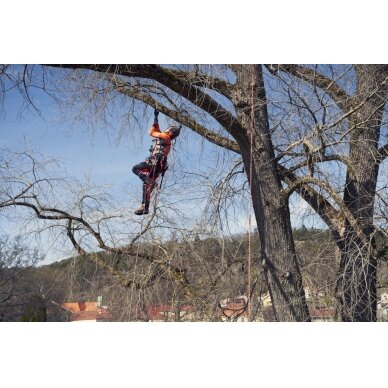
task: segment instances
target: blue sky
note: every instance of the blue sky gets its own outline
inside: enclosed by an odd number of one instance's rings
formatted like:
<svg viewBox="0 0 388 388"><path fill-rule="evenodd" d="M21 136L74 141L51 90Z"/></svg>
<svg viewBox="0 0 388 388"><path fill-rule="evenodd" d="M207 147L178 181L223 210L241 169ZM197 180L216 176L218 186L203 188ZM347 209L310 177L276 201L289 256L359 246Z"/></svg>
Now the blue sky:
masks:
<svg viewBox="0 0 388 388"><path fill-rule="evenodd" d="M122 184L125 180L137 178L130 174L130 165L136 161L140 155L134 155L130 150L129 146L124 142L115 145L102 128L92 133L82 123L75 123L59 121L60 113L55 103L47 96L41 94L39 103L43 106L41 118L35 111L30 109L19 113L22 102L20 95L16 93L8 94L4 108L6 117L0 121L1 129L1 146L7 146L14 150L22 150L26 147L36 149L47 155L62 160L69 174L80 178L85 174L91 174L99 183L112 182L116 184Z"/></svg>
<svg viewBox="0 0 388 388"><path fill-rule="evenodd" d="M4 113L0 119L0 147L6 147L14 151L34 150L39 152L49 159L55 158L61 162L61 170L64 169L69 177L83 181L87 178L98 185L109 185L110 194L122 199L126 190L130 190L131 186L140 188L139 180L131 171L131 167L142 160L147 155L148 145L144 140L144 147L139 147L138 152L134 152L133 148L129 144L128 138L118 142L108 133L102 127L92 131L81 123L61 120L61 113L57 105L47 96L41 93L35 93L35 101L42 112L42 117L35 111L31 109L20 111L23 101L19 93L12 91L7 94L4 106ZM15 234L19 232L18 222L12 223L0 218L0 233ZM49 236L43 236L43 251L49 246ZM48 260L58 257L53 247L48 253ZM148 131L148 127L143 129L145 135Z"/></svg>
<svg viewBox="0 0 388 388"><path fill-rule="evenodd" d="M24 101L18 92L10 91L6 96L0 121L0 147L6 147L14 151L33 150L39 151L47 159L55 159L61 161L61 171L65 170L68 176L83 182L87 179L98 185L106 185L106 191L113 196L117 205L121 203L125 212L131 212L140 205L141 181L130 171L133 165L143 160L148 154L151 139L148 135L149 128L152 123L152 112L141 128L129 128L128 132L121 136L115 130L105 128L102 124L96 126L93 130L82 122L75 121L70 117L64 118L59 108L51 98L39 91L33 91L34 102L42 113L42 117L32 108L21 110ZM167 173L165 179L166 187L163 192L180 214L182 224L188 226L196 222L195 217L200 218L200 210L205 204L207 198L203 196L206 188L196 186L195 179L193 184L187 183L191 173L200 173L207 176L217 173L216 169L220 170L226 153L211 145L199 136L183 128L182 134L178 139L174 149L169 158L171 168ZM60 252L52 242L58 238L44 232L41 238L42 248L47 254L46 263L67 256L70 246L59 239L59 246L65 248ZM16 234L21 230L17 221L11 223L0 216L0 234ZM230 219L232 231L247 230L244 221L246 216L239 214L236 220ZM167 120L160 114L160 124L162 129L167 126ZM119 121L120 112L116 111L116 115L110 120L114 123ZM181 183L177 185L174 179L179 175ZM172 194L177 194L179 199L173 201ZM185 200L192 195L195 200ZM184 184L189 185L182 191ZM225 156L229 159L236 156ZM136 140L132 137L136 132Z"/></svg>
<svg viewBox="0 0 388 388"><path fill-rule="evenodd" d="M7 94L0 123L1 138L0 146L16 151L27 149L37 150L46 157L59 159L68 176L84 183L87 179L98 185L107 185L105 190L114 197L117 207L121 204L124 212L131 213L140 203L141 182L131 171L133 165L143 160L147 155L151 140L147 133L152 121L152 109L149 113L149 119L143 120L141 127L131 128L119 135L120 117L123 113L119 108L115 109L110 120L112 128L107 128L101 123L96 125L93 130L83 122L74 120L70 115L64 116L54 101L39 90L33 90L34 103L42 113L42 117L32 108L21 110L24 101L18 92L12 90ZM182 134L178 139L175 148L169 157L172 167L166 175L166 187L163 192L166 200L170 200L179 215L181 224L189 227L198 221L206 201L206 187L201 187L204 181L189 174L200 174L217 177L217 173L233 160L236 156L210 144L201 137L183 127ZM230 233L247 232L249 207L248 202L238 204L237 212L226 212L225 216L228 220ZM294 226L299 226L303 223L308 226L323 227L316 217L303 217L304 213L310 209L303 200L295 196L292 202L291 219ZM60 245L66 245L61 252L50 240L58 238L43 234L43 249L47 251L47 262L67 256L71 247L61 240ZM16 234L19 230L18 222L11 224L0 217L0 233ZM168 123L162 114L160 120L161 127L165 128ZM173 194L177 194L177 199L173 200ZM180 178L179 184L173 181Z"/></svg>

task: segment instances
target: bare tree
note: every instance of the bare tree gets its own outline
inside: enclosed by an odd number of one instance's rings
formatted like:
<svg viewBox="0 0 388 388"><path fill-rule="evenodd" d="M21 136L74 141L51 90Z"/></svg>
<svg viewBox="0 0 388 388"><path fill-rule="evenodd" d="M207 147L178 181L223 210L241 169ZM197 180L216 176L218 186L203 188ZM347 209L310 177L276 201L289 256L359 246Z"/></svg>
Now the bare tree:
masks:
<svg viewBox="0 0 388 388"><path fill-rule="evenodd" d="M32 291L31 287L25 279L23 282L24 269L28 267L34 266L43 258L36 248L32 249L28 247L26 243L22 240L21 236L11 239L6 236L0 236L0 320L12 320L12 317L26 305L20 302L26 295Z"/></svg>
<svg viewBox="0 0 388 388"><path fill-rule="evenodd" d="M332 66L252 65L208 66L203 65L183 66L135 65L61 65L62 71L66 71L80 85L93 87L80 88L89 105L103 94L105 103L118 96L129 97L129 101L151 106L196 132L212 143L241 156L248 182L260 238L261 256L259 262L263 264L267 285L271 295L276 319L305 321L309 319L291 228L288 200L295 191L309 204L329 227L338 248L340 261L338 270L337 295L341 320L367 321L376 320L376 266L379 255L375 239L374 207L379 166L388 154L381 132L385 127L384 111L386 107L387 65ZM83 217L30 202L30 206L40 218L66 221L67 234L79 253L84 253L85 236L93 237L99 248L115 254L126 253L136 246L130 242L127 248L116 248L109 245L101 230ZM191 291L187 279L179 269L152 260L158 270L175 278L188 295ZM42 74L60 74L46 67ZM53 76L54 83L58 84L58 77ZM114 268L106 266L114 274Z"/></svg>
<svg viewBox="0 0 388 388"><path fill-rule="evenodd" d="M1 216L15 220L16 215L15 208L26 210L23 222L29 222L37 218L40 224L38 230L53 229L62 231L73 245L80 257L95 263L106 271L113 285L117 284L125 289L109 300L116 307L120 298L125 298L127 308L118 313L119 319L147 319L145 312L145 304L155 304L158 298L162 301L173 300L180 304L190 303L201 311L203 319L210 319L215 313L204 311L206 305L203 300L205 293L198 294L199 275L203 279L203 269L192 271L192 266L188 266L187 251L181 249L177 243L165 242L157 234L158 225L164 224L180 232L179 241L190 240L190 232L185 237L186 232L163 212L156 218L157 207L148 220L128 220L114 206L108 195L97 187L89 186L84 183L79 185L71 178L50 175L49 165L54 163L41 155L27 151L18 153L2 148L1 159L1 180L0 202ZM77 271L70 271L69 296L74 285L74 275ZM223 267L215 277L222 278L227 270ZM213 286L218 282L209 273ZM200 266L206 265L203 261Z"/></svg>
<svg viewBox="0 0 388 388"><path fill-rule="evenodd" d="M293 242L287 200L283 193L275 159L275 155L270 133L262 68L256 65L248 66L225 67L223 71L236 80L233 84L224 79L200 72L198 65L183 71L155 65L93 66L69 66L75 68L83 68L102 73L104 79L112 85L111 89L152 106L159 108L161 112L189 127L212 142L242 155L245 168L250 179L253 204L261 239L261 260L265 265L268 283L272 296L276 319L288 321L292 320L307 321L309 317ZM209 126L209 116L222 127L219 133L213 131ZM225 109L219 99L228 99L228 104L234 109ZM185 111L186 107L190 110L190 115ZM174 101L176 97L180 98L179 102ZM213 98L215 92L219 97Z"/></svg>
<svg viewBox="0 0 388 388"><path fill-rule="evenodd" d="M279 153L282 158L293 158L292 167L283 170L289 193L296 191L305 199L327 224L337 245L340 259L336 292L340 318L345 321L376 321L376 273L378 254L376 247L375 197L380 164L387 156L386 120L384 116L387 100L388 67L384 65L362 65L339 67L307 67L286 65L288 66L267 66L271 73L278 78L287 92L289 103L301 126L298 139L288 143ZM286 119L281 125L287 125Z"/></svg>

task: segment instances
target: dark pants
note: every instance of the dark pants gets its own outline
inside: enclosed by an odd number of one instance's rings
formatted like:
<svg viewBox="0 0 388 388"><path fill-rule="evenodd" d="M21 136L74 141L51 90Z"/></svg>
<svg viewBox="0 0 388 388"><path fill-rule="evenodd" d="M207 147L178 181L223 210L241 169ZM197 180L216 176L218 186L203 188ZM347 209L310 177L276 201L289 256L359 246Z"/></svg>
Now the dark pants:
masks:
<svg viewBox="0 0 388 388"><path fill-rule="evenodd" d="M160 172L156 167L149 162L147 160L136 165L132 168L132 172L140 178L143 182L143 183L147 183L147 178L157 178Z"/></svg>
<svg viewBox="0 0 388 388"><path fill-rule="evenodd" d="M158 165L147 161L145 161L136 165L132 168L132 172L140 178L143 182L143 193L142 204L148 209L150 201L151 194L153 190L156 185L156 181L159 175L162 171Z"/></svg>

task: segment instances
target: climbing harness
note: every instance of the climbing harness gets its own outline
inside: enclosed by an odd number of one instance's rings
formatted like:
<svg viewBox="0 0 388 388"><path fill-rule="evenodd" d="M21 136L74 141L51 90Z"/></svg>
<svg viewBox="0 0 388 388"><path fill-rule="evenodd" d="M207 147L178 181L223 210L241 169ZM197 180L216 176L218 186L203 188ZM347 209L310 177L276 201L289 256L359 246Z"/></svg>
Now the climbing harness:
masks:
<svg viewBox="0 0 388 388"><path fill-rule="evenodd" d="M168 144L167 143L166 139L159 138L151 140L156 144L150 146L150 156L148 159L151 165L151 169L149 175L151 177L155 177L154 181L156 181L159 175L161 175L161 180L159 188L161 188L163 180L165 173L168 169L167 156L165 156L165 146L170 145L172 148L174 144L172 141ZM182 126L180 125L179 127L175 126L171 126L167 128L166 132L174 131L174 138L180 134L180 130Z"/></svg>
<svg viewBox="0 0 388 388"><path fill-rule="evenodd" d="M180 134L181 124L179 127L175 126L171 126L166 129L165 133L172 133L174 135L170 141L162 138L157 138L152 140L153 143L149 149L150 154L146 161L149 167L149 171L146 177L143 181L143 204L144 208L139 209L134 213L139 215L143 214L147 214L152 192L157 186L157 180L160 175L161 179L159 189L162 188L163 179L168 167L166 152L169 153L169 150L165 151L167 146L172 147L174 144L171 140L176 138ZM155 123L157 123L159 111L155 109Z"/></svg>

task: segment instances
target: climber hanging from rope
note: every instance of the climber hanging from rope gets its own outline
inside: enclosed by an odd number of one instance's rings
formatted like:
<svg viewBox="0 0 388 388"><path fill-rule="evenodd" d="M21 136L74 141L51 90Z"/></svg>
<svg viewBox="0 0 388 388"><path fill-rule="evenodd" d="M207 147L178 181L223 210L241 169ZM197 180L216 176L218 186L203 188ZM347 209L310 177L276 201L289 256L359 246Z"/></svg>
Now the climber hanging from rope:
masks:
<svg viewBox="0 0 388 388"><path fill-rule="evenodd" d="M180 127L174 126L170 126L163 132L160 131L158 120L159 111L155 108L154 115L154 122L149 132L150 136L155 138L150 148L150 156L144 161L136 165L132 169L133 173L137 175L143 182L143 195L141 207L135 211L135 215L141 215L148 214L151 194L153 190L156 186L159 175L163 177L166 170L168 169L167 158L171 148L171 141L180 135Z"/></svg>

